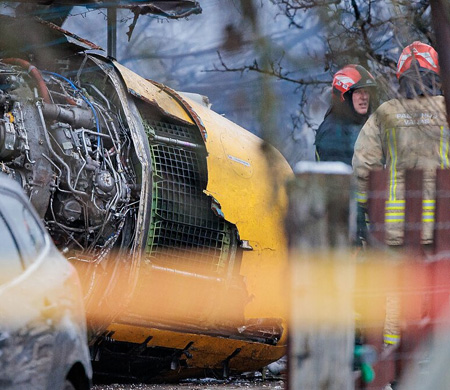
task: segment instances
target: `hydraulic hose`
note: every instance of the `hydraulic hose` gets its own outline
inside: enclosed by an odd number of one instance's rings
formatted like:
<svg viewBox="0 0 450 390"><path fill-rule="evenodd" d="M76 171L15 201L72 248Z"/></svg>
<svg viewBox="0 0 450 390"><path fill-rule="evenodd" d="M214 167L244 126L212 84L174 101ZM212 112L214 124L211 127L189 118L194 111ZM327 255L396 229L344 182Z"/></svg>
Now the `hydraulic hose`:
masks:
<svg viewBox="0 0 450 390"><path fill-rule="evenodd" d="M13 65L17 65L27 70L30 75L35 81L40 95L43 99L45 103L51 103L50 95L44 80L39 70L33 65L29 62L25 60L18 58L7 58L0 60L4 63Z"/></svg>

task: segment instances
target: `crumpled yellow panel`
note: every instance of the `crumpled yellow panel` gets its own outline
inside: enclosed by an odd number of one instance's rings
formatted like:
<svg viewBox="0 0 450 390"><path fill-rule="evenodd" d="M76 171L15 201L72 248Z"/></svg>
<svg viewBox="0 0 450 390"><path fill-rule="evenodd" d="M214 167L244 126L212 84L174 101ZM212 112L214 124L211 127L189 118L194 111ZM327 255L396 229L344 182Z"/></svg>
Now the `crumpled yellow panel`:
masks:
<svg viewBox="0 0 450 390"><path fill-rule="evenodd" d="M114 65L123 78L130 94L159 108L163 114L176 118L190 124L194 124L194 123L182 105L174 98L158 86L154 85L151 81L147 80L133 72L129 69L114 61Z"/></svg>

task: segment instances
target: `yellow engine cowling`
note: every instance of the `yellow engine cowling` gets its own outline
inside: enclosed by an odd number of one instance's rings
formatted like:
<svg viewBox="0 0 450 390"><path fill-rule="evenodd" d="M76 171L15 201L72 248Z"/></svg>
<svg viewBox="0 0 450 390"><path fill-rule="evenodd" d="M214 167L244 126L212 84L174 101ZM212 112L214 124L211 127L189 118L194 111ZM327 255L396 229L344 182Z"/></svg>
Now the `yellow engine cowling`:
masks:
<svg viewBox="0 0 450 390"><path fill-rule="evenodd" d="M134 97L143 122L148 124L150 116L181 126L193 127L200 136L198 140L202 147L207 178L202 193L209 201L214 213L231 231L225 257L221 254L211 270L211 263L197 262L197 257L206 256L201 250L193 253L180 248L167 248L156 256L150 250L156 230L151 227L145 253L140 263L136 287L126 308L107 328L108 335L117 342L145 345L151 349L168 348L179 352L175 360L184 362L185 370L166 372L165 376L181 376L206 368L230 370L240 372L258 369L283 356L286 338L286 293L284 289L287 253L283 222L286 200L283 184L292 171L284 159L275 149L269 149L269 158L262 147L264 141L203 105L162 85L144 79L119 64L114 65L120 73L130 94ZM156 224L152 209L156 203L165 203L154 194L150 198L146 212L152 214L151 222ZM155 172L161 163L153 161L153 181L157 183L168 173ZM161 139L156 134L149 134L150 148ZM194 265L186 268L173 261L174 257ZM183 147L182 142L177 146L172 138L173 147Z"/></svg>

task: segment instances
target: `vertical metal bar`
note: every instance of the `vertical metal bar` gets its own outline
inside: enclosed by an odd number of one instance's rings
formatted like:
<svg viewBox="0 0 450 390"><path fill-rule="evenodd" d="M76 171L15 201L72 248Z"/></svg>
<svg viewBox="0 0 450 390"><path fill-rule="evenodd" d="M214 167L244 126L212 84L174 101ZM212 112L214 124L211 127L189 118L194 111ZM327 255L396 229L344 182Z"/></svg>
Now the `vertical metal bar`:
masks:
<svg viewBox="0 0 450 390"><path fill-rule="evenodd" d="M450 231L448 227L450 220L450 209L448 205L450 198L450 171L446 170L438 170L436 180L436 199L434 241L435 248L435 252L442 255L444 258L431 264L433 272L433 286L435 290L431 303L433 319L437 322L437 318L448 305L450 289L448 278L448 273L450 269L450 260L447 252L450 248L450 240L448 239ZM447 0L430 0L432 21L437 43L437 49L439 56L440 72L446 104L447 120L450 124L450 52L449 48L450 40L450 6Z"/></svg>
<svg viewBox="0 0 450 390"><path fill-rule="evenodd" d="M450 245L450 209L449 205L450 197L450 170L442 169L438 169L436 173L436 205L435 212L434 243L438 261L431 263L433 277L432 282L433 294L431 302L431 314L435 325L445 322L448 326L448 321L441 315L447 311L450 295L450 284L448 276L450 269L450 261L449 257Z"/></svg>
<svg viewBox="0 0 450 390"><path fill-rule="evenodd" d="M384 245L385 233L385 211L387 195L388 170L376 170L370 172L368 190L368 212L369 216L371 239L372 237L375 242L370 243L376 245Z"/></svg>
<svg viewBox="0 0 450 390"><path fill-rule="evenodd" d="M109 57L116 58L117 40L117 8L113 6L107 8L107 54Z"/></svg>
<svg viewBox="0 0 450 390"><path fill-rule="evenodd" d="M420 252L421 244L422 216L423 178L423 170L406 170L405 175L405 214L404 245L408 251L416 253Z"/></svg>
<svg viewBox="0 0 450 390"><path fill-rule="evenodd" d="M288 390L307 389L348 390L354 389L353 366L354 334L354 311L353 302L354 266L350 252L351 239L349 218L351 203L350 199L352 178L351 168L343 164L330 162L312 163L305 162L296 166L296 177L289 184L289 206L286 223L290 247L291 306L290 313L288 371Z"/></svg>
<svg viewBox="0 0 450 390"><path fill-rule="evenodd" d="M368 210L370 229L369 244L374 248L383 248L385 244L385 239L386 225L385 221L386 215L386 202L388 194L388 185L389 171L385 169L370 171L368 186ZM396 357L399 345L395 345L390 348L385 348L383 337L384 330L382 324L376 320L373 324L364 329L365 343L373 346L379 354L377 362L373 366L375 373L375 378L373 382L366 386L366 389L379 389L384 388L396 378ZM395 295L387 289L397 285L398 277L398 269L392 268L387 272L383 272L383 288L380 286L373 286L374 290L379 292L379 296L371 299L370 304L379 304L383 309L384 315L386 315L386 307L388 299L395 299ZM378 260L384 259L382 257L376 260L377 266L384 270L382 263L378 264ZM378 256L384 256L384 252L380 251Z"/></svg>
<svg viewBox="0 0 450 390"><path fill-rule="evenodd" d="M434 234L435 240L435 249L436 253L445 252L450 251L450 229L449 225L450 219L450 207L448 206L450 199L450 170L444 170L438 169L436 175L436 197L435 220Z"/></svg>
<svg viewBox="0 0 450 390"><path fill-rule="evenodd" d="M439 55L440 74L443 88L446 105L447 117L448 122L450 123L450 49L449 51L450 43L450 5L447 0L430 0L431 9L432 23L435 33L437 44L437 51Z"/></svg>
<svg viewBox="0 0 450 390"><path fill-rule="evenodd" d="M423 262L423 252L421 243L422 221L423 207L422 203L423 197L423 171L418 169L407 169L405 173L405 217L404 240L405 250L408 255L405 263L401 268L397 285L402 294L400 294L400 315L403 326L399 348L399 358L396 362L397 374L402 375L405 371L414 361L414 354L426 333L425 327L427 314L425 310L429 296L425 293L429 280L426 266Z"/></svg>

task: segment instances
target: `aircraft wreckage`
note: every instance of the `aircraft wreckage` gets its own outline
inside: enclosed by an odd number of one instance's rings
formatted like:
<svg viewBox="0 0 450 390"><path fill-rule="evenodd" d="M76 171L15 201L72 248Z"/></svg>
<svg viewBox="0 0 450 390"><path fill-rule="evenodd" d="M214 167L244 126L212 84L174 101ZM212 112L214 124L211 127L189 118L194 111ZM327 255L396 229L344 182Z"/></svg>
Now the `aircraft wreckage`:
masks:
<svg viewBox="0 0 450 390"><path fill-rule="evenodd" d="M0 23L1 36L0 85L0 169L19 182L43 220L56 245L77 269L84 287L92 361L97 376L145 380L161 378L165 380L214 373L222 375L259 369L285 354L286 334L285 303L282 298L286 253L286 242L282 223L286 200L281 187L275 192L272 180L275 165L278 179L290 174L289 166L279 153L272 150L271 168L262 151L261 140L189 96L139 76L110 58L100 55L95 45L43 20L2 17Z"/></svg>

